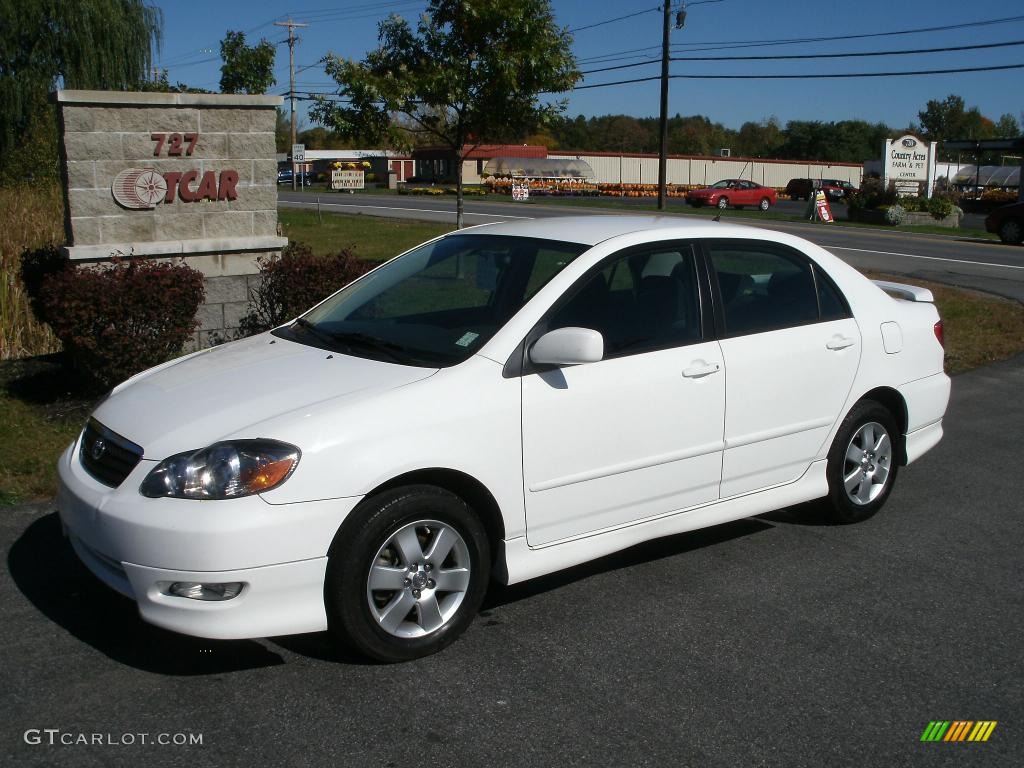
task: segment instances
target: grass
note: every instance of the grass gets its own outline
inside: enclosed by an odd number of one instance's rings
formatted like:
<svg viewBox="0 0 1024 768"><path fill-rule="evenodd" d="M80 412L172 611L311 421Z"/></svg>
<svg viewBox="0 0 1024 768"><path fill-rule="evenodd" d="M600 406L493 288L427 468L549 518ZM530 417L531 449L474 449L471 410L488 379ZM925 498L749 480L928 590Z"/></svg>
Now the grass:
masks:
<svg viewBox="0 0 1024 768"><path fill-rule="evenodd" d="M63 201L60 189L55 186L22 185L0 188L0 360L47 353L59 349L59 344L47 327L36 321L31 312L26 294L19 277L20 257L23 251L63 242Z"/></svg>
<svg viewBox="0 0 1024 768"><path fill-rule="evenodd" d="M56 487L56 461L61 452L75 438L93 404L68 392L57 355L46 355L17 360L0 360L0 506L53 497ZM948 370L954 374L1024 352L1024 307L1015 302L976 292L912 279L913 284L931 288L944 321ZM313 211L281 210L279 218L288 237L305 242L317 253L326 254L351 245L361 258L376 260L387 258L428 239L451 230L451 225L325 213L321 224ZM871 275L904 283L909 278ZM25 213L39 222L36 214Z"/></svg>
<svg viewBox="0 0 1024 768"><path fill-rule="evenodd" d="M92 399L84 400L64 390L65 379L57 354L0 362L0 506L53 497L56 489L56 461L60 454L76 436L92 406Z"/></svg>
<svg viewBox="0 0 1024 768"><path fill-rule="evenodd" d="M278 213L283 234L291 240L308 244L316 254L335 253L344 248L353 247L355 255L360 258L376 261L387 259L423 242L453 230L453 225L439 223L324 213L320 222L315 211L288 209L280 209Z"/></svg>

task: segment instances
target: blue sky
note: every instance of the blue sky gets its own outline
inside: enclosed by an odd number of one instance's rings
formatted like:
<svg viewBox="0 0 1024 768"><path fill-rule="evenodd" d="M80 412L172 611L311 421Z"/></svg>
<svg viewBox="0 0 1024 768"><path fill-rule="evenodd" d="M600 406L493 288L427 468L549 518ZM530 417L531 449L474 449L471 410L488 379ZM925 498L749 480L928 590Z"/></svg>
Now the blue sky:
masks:
<svg viewBox="0 0 1024 768"><path fill-rule="evenodd" d="M896 3L879 0L723 0L699 3L689 2L685 28L671 33L676 56L736 56L887 51L1024 41L1024 20L942 31L858 39L767 45L753 44L768 41L874 34L1024 16L1024 1L944 0ZM956 93L993 120L1008 112L1020 119L1024 104L1024 69L922 76L818 80L735 80L677 79L670 82L670 114L703 114L732 128L773 115L783 121L860 119L885 122L897 128L915 120L927 101ZM298 0L294 8L273 0L225 0L203 3L159 0L165 19L163 46L158 64L168 69L170 79L216 90L219 78L219 42L227 29L246 31L250 42L263 38L276 42L284 39L287 31L271 22L289 17L309 23L296 49L297 78L297 90L326 92L332 84L316 61L328 52L357 59L376 46L377 22L391 11L414 21L427 3L417 0ZM624 0L615 3L580 0L552 0L557 21L574 29L633 13L632 17L574 32L574 50L583 70L632 63L658 57L662 15L654 9L658 0ZM672 73L693 75L870 72L944 69L1024 64L1024 45L981 50L847 59L788 61L672 62ZM657 81L576 91L569 98L568 115L620 113L649 117L658 113L659 87ZM580 85L659 75L658 63L588 75ZM288 46L280 44L276 64L277 85L270 92L283 94L288 88Z"/></svg>

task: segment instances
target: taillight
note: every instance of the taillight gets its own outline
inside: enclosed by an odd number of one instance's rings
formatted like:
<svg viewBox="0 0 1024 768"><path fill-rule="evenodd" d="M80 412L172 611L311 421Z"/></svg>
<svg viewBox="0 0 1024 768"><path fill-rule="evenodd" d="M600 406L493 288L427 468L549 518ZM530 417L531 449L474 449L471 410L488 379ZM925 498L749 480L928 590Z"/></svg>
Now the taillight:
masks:
<svg viewBox="0 0 1024 768"><path fill-rule="evenodd" d="M944 349L944 331L943 324L941 320L940 320L935 323L933 328L935 336L939 343Z"/></svg>

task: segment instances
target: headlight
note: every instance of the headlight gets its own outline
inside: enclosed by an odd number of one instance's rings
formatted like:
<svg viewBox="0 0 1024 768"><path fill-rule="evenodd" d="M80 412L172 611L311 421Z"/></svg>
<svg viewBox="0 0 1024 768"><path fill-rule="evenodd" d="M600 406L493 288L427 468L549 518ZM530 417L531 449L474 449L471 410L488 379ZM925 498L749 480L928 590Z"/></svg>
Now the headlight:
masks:
<svg viewBox="0 0 1024 768"><path fill-rule="evenodd" d="M218 443L204 449L177 454L166 459L150 472L140 487L140 494L151 498L170 497L211 500L241 497L267 491L283 483L295 469L300 457L299 449L289 444L268 440L237 440Z"/></svg>

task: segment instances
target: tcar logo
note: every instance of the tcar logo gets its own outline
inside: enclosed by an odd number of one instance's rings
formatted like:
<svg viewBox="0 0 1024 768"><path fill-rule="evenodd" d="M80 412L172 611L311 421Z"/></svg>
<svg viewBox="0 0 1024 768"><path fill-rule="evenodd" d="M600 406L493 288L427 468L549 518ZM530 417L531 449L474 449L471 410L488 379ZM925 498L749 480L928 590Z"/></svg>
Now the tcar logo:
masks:
<svg viewBox="0 0 1024 768"><path fill-rule="evenodd" d="M162 174L151 168L129 168L117 174L111 185L111 191L114 198L122 207L133 210L149 210L161 203L174 203L176 198L187 203L203 201L232 201L237 199L238 172L230 168L218 172L210 170L201 173L196 170L182 171L172 171Z"/></svg>
<svg viewBox="0 0 1024 768"><path fill-rule="evenodd" d="M904 138L902 141L903 146L910 148L915 147L918 143L915 139L911 138Z"/></svg>
<svg viewBox="0 0 1024 768"><path fill-rule="evenodd" d="M137 210L151 209L164 200L167 194L167 183L163 176L153 169L145 169L129 168L117 174L111 186L113 196L117 202L125 208Z"/></svg>

